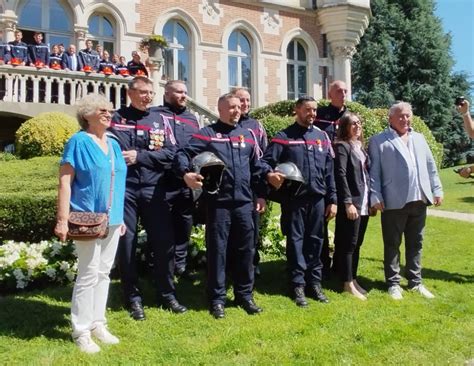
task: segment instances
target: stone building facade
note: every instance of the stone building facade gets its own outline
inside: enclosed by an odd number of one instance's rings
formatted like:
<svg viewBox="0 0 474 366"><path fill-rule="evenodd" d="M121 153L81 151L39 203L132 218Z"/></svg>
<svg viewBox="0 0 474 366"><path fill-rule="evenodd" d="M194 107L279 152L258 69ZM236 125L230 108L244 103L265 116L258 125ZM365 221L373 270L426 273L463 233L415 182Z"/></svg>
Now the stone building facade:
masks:
<svg viewBox="0 0 474 366"><path fill-rule="evenodd" d="M4 41L12 41L14 29L21 29L26 37L32 36L32 31L44 31L46 43L73 43L83 48L87 37L112 52L128 58L143 37L152 34L163 34L171 45L164 53L164 63L154 61L153 79L183 79L187 82L190 95L198 103L214 110L218 96L235 86L246 86L251 92L254 106L260 106L280 100L295 98L301 95L311 95L317 98L325 97L328 83L334 79L343 79L350 85L350 60L355 51L355 47L368 24L370 13L370 0L364 0L178 0L111 0L107 1L87 0L0 0L0 31Z"/></svg>

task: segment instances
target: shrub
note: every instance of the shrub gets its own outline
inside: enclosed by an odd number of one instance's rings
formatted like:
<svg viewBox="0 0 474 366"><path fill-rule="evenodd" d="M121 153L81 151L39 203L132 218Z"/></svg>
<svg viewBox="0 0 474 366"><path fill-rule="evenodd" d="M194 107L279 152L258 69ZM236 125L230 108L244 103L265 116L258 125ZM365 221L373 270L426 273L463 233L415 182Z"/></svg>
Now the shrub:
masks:
<svg viewBox="0 0 474 366"><path fill-rule="evenodd" d="M59 162L57 157L38 157L27 160L13 160L2 163L2 173L0 177L0 240L38 241L51 238L55 220Z"/></svg>
<svg viewBox="0 0 474 366"><path fill-rule="evenodd" d="M0 152L0 162L4 162L14 160L18 159L17 158L16 156L10 153L8 153Z"/></svg>
<svg viewBox="0 0 474 366"><path fill-rule="evenodd" d="M40 156L59 156L63 151L64 143L80 128L75 118L60 112L43 113L23 123L16 133L16 150L18 155L22 158L30 158Z"/></svg>

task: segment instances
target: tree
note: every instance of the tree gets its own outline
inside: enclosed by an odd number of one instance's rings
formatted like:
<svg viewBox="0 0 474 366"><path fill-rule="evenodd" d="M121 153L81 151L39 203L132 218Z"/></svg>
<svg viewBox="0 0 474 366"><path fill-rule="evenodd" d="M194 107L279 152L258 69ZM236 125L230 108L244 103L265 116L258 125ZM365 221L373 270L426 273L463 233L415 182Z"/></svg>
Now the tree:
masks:
<svg viewBox="0 0 474 366"><path fill-rule="evenodd" d="M460 132L459 118L453 108L453 101L457 94L469 96L469 84L465 80L466 74L451 74L453 62L450 52L451 36L443 32L441 21L434 14L434 0L371 0L373 17L365 35L362 39L353 61L353 93L356 101L372 108L389 106L396 100L403 100L411 103L415 114L421 117L427 124L438 141L442 142L445 147L444 166L453 165L471 145L469 138Z"/></svg>

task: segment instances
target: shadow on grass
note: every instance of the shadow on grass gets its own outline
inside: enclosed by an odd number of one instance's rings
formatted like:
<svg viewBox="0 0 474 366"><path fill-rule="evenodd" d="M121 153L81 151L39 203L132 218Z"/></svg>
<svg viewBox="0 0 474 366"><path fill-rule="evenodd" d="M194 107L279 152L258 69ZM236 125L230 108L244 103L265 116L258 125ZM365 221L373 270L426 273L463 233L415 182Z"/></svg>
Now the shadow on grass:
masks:
<svg viewBox="0 0 474 366"><path fill-rule="evenodd" d="M0 335L19 338L28 340L37 337L42 336L54 339L70 339L70 332L59 329L64 328L69 329L70 325L69 318L70 311L69 306L64 306L48 304L36 297L37 293L18 296L10 296L0 299Z"/></svg>
<svg viewBox="0 0 474 366"><path fill-rule="evenodd" d="M463 197L458 199L461 201L467 203L474 203L474 197Z"/></svg>

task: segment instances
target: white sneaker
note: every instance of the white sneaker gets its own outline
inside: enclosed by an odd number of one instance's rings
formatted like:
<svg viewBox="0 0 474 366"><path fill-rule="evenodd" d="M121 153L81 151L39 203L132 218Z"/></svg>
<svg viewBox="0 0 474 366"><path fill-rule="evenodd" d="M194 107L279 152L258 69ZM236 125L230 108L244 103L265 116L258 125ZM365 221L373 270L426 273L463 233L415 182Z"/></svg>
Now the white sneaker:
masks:
<svg viewBox="0 0 474 366"><path fill-rule="evenodd" d="M410 291L417 292L424 297L428 299L431 299L436 297L422 284L420 284L410 289Z"/></svg>
<svg viewBox="0 0 474 366"><path fill-rule="evenodd" d="M403 298L402 294L403 290L399 285L393 285L388 288L388 292L392 299L397 300L402 300Z"/></svg>
<svg viewBox="0 0 474 366"><path fill-rule="evenodd" d="M85 333L76 338L74 338L74 343L78 346L81 351L90 354L98 353L100 351L100 347L92 340L90 335L89 333Z"/></svg>
<svg viewBox="0 0 474 366"><path fill-rule="evenodd" d="M95 328L91 330L91 334L101 342L105 344L117 344L119 343L119 339L115 336L111 334L108 330L105 325L101 324L97 324Z"/></svg>

